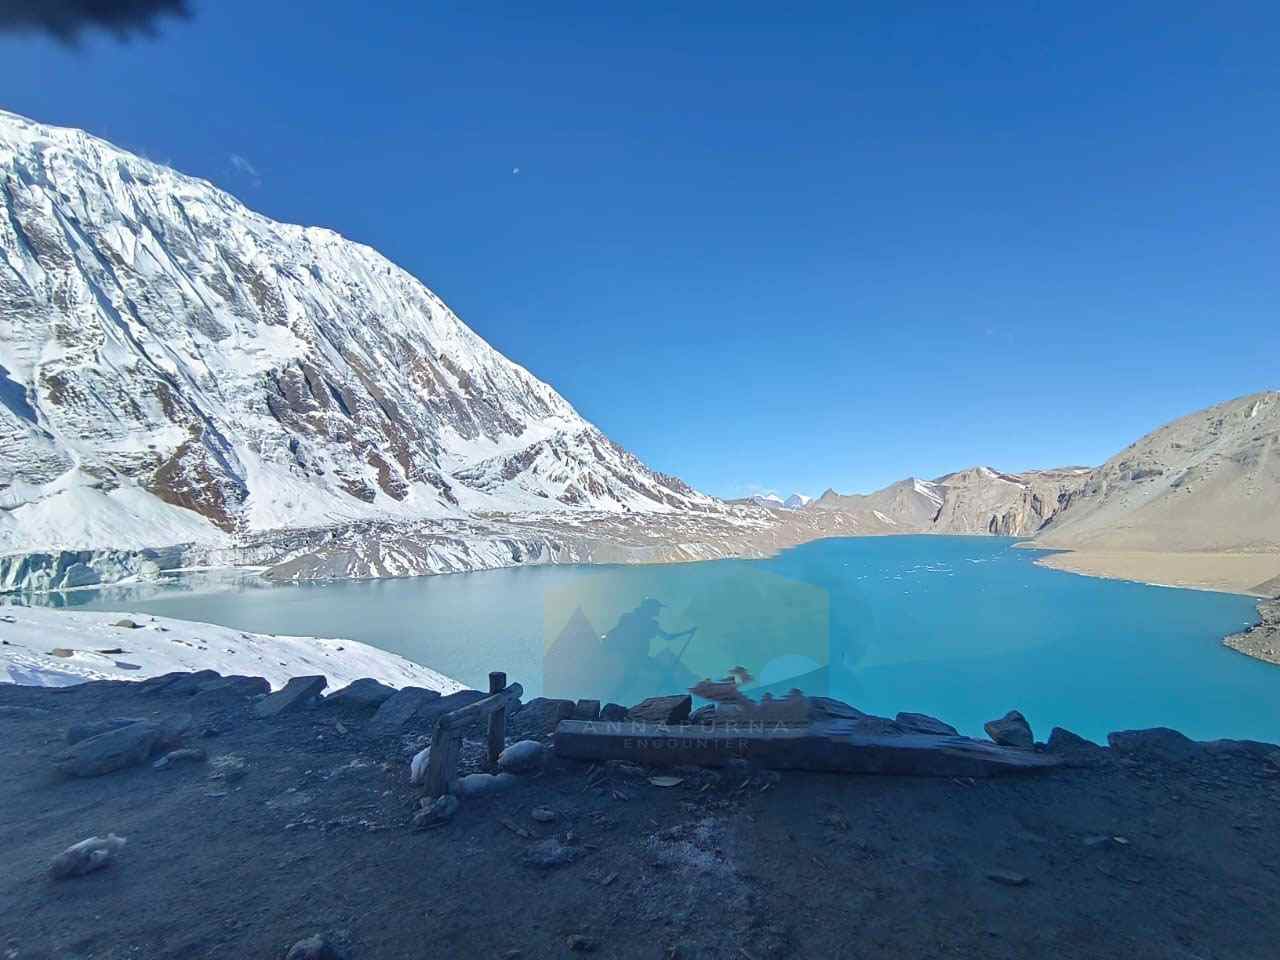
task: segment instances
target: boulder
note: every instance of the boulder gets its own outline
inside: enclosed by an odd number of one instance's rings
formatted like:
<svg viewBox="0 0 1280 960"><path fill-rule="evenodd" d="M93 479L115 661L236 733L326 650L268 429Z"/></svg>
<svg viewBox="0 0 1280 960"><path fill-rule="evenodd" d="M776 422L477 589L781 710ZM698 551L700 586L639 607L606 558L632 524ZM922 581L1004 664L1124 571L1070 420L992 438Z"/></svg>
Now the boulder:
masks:
<svg viewBox="0 0 1280 960"><path fill-rule="evenodd" d="M1108 743L1117 754L1142 759L1152 759L1170 761L1184 761L1192 758L1200 752L1200 746L1194 741L1179 732L1168 728L1158 727L1147 729L1112 732L1108 734Z"/></svg>
<svg viewBox="0 0 1280 960"><path fill-rule="evenodd" d="M220 679L220 675L214 670L202 670L194 672L183 672L163 675L144 682L144 686L147 692L151 693L162 692L168 695L195 695L203 684Z"/></svg>
<svg viewBox="0 0 1280 960"><path fill-rule="evenodd" d="M959 736L958 731L953 727L938 719L925 714L904 712L899 712L895 718L895 722L910 732L947 736Z"/></svg>
<svg viewBox="0 0 1280 960"><path fill-rule="evenodd" d="M520 730L529 734L541 735L554 730L560 721L570 719L577 707L575 701L564 699L551 699L539 697L529 701L523 705L514 721L514 725Z"/></svg>
<svg viewBox="0 0 1280 960"><path fill-rule="evenodd" d="M112 718L110 719L83 722L72 725L67 732L65 740L68 745L73 745L84 740L136 723L142 722L142 718Z"/></svg>
<svg viewBox="0 0 1280 960"><path fill-rule="evenodd" d="M483 773L474 773L463 777L458 780L456 786L456 793L463 797L472 798L500 792L509 788L517 783L517 778L511 774L503 772L496 775Z"/></svg>
<svg viewBox="0 0 1280 960"><path fill-rule="evenodd" d="M601 703L597 700L584 699L579 699L576 704L571 719L585 721L594 721L600 718Z"/></svg>
<svg viewBox="0 0 1280 960"><path fill-rule="evenodd" d="M1030 725L1019 711L1014 710L1009 712L1002 718L985 723L984 728L991 740L1000 745L1009 747L1030 748L1034 747L1034 737Z"/></svg>
<svg viewBox="0 0 1280 960"><path fill-rule="evenodd" d="M397 691L383 701L369 722L368 726L370 731L377 734L397 734L415 715L428 702L440 699L440 693L425 688L409 686Z"/></svg>
<svg viewBox="0 0 1280 960"><path fill-rule="evenodd" d="M98 776L141 763L149 757L161 739L162 729L159 724L143 720L120 727L77 742L67 751L55 758L55 763L62 772L71 776L84 777Z"/></svg>
<svg viewBox="0 0 1280 960"><path fill-rule="evenodd" d="M498 765L501 770L514 773L531 772L541 768L544 762L546 754L546 748L541 742L532 740L522 740L508 746L499 754Z"/></svg>
<svg viewBox="0 0 1280 960"><path fill-rule="evenodd" d="M429 763L431 747L427 746L415 753L410 762L410 783L414 785L424 784Z"/></svg>
<svg viewBox="0 0 1280 960"><path fill-rule="evenodd" d="M688 721L692 705L692 698L687 694L649 698L628 710L627 719L632 721L674 725L682 724Z"/></svg>
<svg viewBox="0 0 1280 960"><path fill-rule="evenodd" d="M324 698L323 705L328 706L375 708L380 706L396 693L396 689L371 678L361 678Z"/></svg>
<svg viewBox="0 0 1280 960"><path fill-rule="evenodd" d="M266 697L254 705L254 713L261 718L271 718L305 709L315 704L327 684L326 677L319 675L290 678L281 690Z"/></svg>
<svg viewBox="0 0 1280 960"><path fill-rule="evenodd" d="M607 703L601 709L599 720L607 722L620 722L626 719L627 713L627 709L622 705L615 703Z"/></svg>
<svg viewBox="0 0 1280 960"><path fill-rule="evenodd" d="M126 844L126 839L111 833L104 837L93 836L73 845L57 856L51 864L50 873L53 879L60 880L75 876L81 876L106 866L116 852Z"/></svg>
<svg viewBox="0 0 1280 960"><path fill-rule="evenodd" d="M1047 752L1061 756L1069 766L1090 766L1106 762L1107 757L1106 750L1099 745L1063 728L1053 727L1046 745Z"/></svg>
<svg viewBox="0 0 1280 960"><path fill-rule="evenodd" d="M249 699L269 694L271 689L268 681L263 677L237 676L219 677L219 678L199 683L193 697L193 706L233 699Z"/></svg>

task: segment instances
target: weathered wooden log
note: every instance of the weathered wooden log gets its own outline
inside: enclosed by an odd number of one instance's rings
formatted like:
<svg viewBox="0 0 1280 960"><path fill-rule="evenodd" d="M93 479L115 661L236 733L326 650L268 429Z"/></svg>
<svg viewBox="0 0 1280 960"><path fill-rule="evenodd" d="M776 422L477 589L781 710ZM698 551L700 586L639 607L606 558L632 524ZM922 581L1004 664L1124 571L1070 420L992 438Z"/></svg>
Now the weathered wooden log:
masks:
<svg viewBox="0 0 1280 960"><path fill-rule="evenodd" d="M435 797L442 796L450 792L450 787L455 777L461 740L461 734L439 722L434 731L428 759L428 767L424 782L425 789L428 796Z"/></svg>
<svg viewBox="0 0 1280 960"><path fill-rule="evenodd" d="M523 693L523 687L518 683L513 683L501 691L444 715L437 722L437 729L441 726L456 729L491 714L498 709L505 710L511 701L519 699Z"/></svg>
<svg viewBox="0 0 1280 960"><path fill-rule="evenodd" d="M506 732L506 699L504 698L502 705L489 714L487 733L487 758L490 766L496 765L498 758L505 746ZM494 695L502 693L506 689L507 679L505 672L496 671L489 673L489 694Z"/></svg>
<svg viewBox="0 0 1280 960"><path fill-rule="evenodd" d="M735 758L747 759L767 768L831 772L940 777L985 777L1050 769L1061 765L1060 758L964 737L923 734L860 734L851 732L852 722L835 720L800 726L776 724L685 725L675 726L631 722L590 722L566 720L558 724L553 743L558 756L584 760L622 760L648 766L720 766Z"/></svg>

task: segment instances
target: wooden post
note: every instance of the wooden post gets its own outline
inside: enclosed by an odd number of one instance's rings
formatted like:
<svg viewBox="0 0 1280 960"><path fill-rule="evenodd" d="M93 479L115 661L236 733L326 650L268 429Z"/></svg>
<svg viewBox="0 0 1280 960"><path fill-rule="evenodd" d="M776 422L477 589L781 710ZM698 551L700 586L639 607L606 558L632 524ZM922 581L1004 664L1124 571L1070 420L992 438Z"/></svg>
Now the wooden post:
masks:
<svg viewBox="0 0 1280 960"><path fill-rule="evenodd" d="M443 723L437 722L430 747L425 785L427 796L438 797L448 793L457 768L460 734Z"/></svg>
<svg viewBox="0 0 1280 960"><path fill-rule="evenodd" d="M488 720L488 761L491 766L496 765L499 755L505 747L506 729L506 709L504 705L490 714ZM489 673L489 693L492 695L501 693L506 689L507 679L505 672L496 671Z"/></svg>
<svg viewBox="0 0 1280 960"><path fill-rule="evenodd" d="M463 729L484 717L488 722L488 751L491 762L495 762L505 743L505 717L507 703L523 696L523 688L518 682L505 687L506 677L504 673L497 672L490 674L490 685L497 688L496 692L470 704L445 714L437 719L433 734L425 783L428 796L440 796L449 792L456 776Z"/></svg>

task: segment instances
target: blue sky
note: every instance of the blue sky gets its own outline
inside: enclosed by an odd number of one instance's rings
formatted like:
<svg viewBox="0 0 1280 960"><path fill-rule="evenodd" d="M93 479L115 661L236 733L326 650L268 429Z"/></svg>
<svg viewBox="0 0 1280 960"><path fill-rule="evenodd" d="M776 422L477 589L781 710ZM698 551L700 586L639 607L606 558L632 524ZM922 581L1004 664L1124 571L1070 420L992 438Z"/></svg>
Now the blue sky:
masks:
<svg viewBox="0 0 1280 960"><path fill-rule="evenodd" d="M571 3L488 12L406 2L282 4L195 0L196 20L168 25L154 42L89 38L75 51L33 36L0 38L3 106L46 122L78 126L220 185L275 219L328 226L377 248L432 286L481 336L555 386L611 436L652 464L711 492L869 490L911 473L928 477L982 461L1006 469L1101 461L1159 423L1219 400L1280 385L1280 9L1269 3L971 4L638 4L627 14Z"/></svg>

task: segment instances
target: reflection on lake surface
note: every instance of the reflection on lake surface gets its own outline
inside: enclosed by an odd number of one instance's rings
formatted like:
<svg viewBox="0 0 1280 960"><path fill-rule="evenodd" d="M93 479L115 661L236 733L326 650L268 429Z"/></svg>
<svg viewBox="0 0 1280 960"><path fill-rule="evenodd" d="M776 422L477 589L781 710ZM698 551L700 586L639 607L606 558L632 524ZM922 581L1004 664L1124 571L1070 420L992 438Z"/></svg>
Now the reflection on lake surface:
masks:
<svg viewBox="0 0 1280 960"><path fill-rule="evenodd" d="M206 621L258 632L350 637L390 650L481 688L490 669L503 669L532 696L590 697L630 704L651 694L682 691L697 680L738 674L748 691L800 689L844 699L869 712L921 711L941 717L967 733L981 735L982 722L1015 707L1024 711L1042 740L1056 724L1099 740L1113 729L1167 724L1198 738L1233 737L1280 740L1280 669L1245 657L1220 645L1219 638L1257 620L1253 599L1081 577L1034 566L1035 554L1000 537L915 537L833 539L808 544L768 560L623 567L534 567L415 579L270 586L252 577L192 578L171 583L67 594L47 601L90 609L118 609Z"/></svg>

